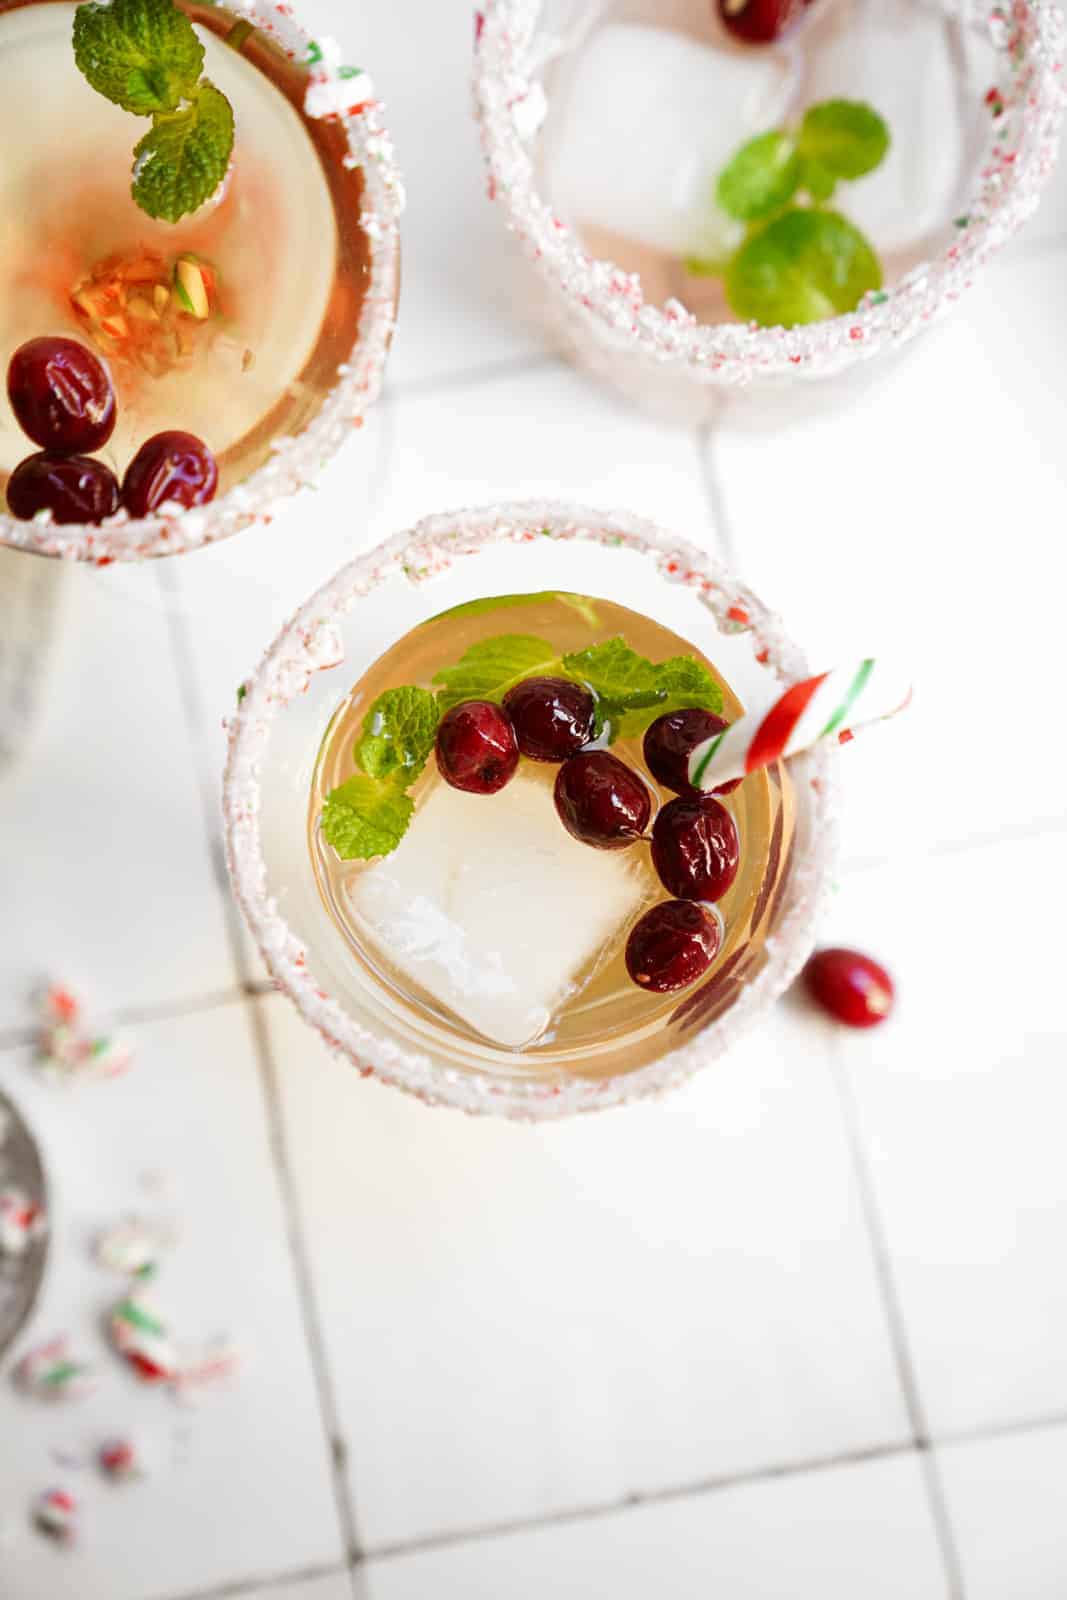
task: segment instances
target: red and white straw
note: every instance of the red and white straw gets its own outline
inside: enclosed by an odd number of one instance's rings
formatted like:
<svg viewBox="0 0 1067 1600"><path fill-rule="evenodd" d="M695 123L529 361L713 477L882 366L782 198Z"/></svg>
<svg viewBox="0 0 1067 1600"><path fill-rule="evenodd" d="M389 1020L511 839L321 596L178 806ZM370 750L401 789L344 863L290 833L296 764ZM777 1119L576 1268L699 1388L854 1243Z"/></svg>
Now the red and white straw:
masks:
<svg viewBox="0 0 1067 1600"><path fill-rule="evenodd" d="M890 717L906 706L911 696L911 686L891 667L870 657L791 685L767 710L745 715L718 734L696 746L689 759L689 778L695 788L707 791L807 749L825 739L846 740L858 727Z"/></svg>

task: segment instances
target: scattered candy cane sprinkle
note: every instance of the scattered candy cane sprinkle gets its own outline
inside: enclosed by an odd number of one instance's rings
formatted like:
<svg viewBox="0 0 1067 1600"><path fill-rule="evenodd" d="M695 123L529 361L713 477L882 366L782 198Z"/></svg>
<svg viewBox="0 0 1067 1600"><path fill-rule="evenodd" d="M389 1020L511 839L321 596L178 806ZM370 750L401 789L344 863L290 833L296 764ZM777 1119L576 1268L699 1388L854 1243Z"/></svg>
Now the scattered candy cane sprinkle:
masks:
<svg viewBox="0 0 1067 1600"><path fill-rule="evenodd" d="M43 1073L57 1082L113 1077L125 1072L133 1062L130 1049L122 1040L105 1033L94 1033L85 1021L83 1001L70 989L61 985L51 985L43 996L41 1024L37 1047L37 1061Z"/></svg>
<svg viewBox="0 0 1067 1600"><path fill-rule="evenodd" d="M60 1544L67 1545L73 1543L77 1532L78 1503L66 1490L50 1489L39 1494L34 1501L31 1510L31 1521L38 1531Z"/></svg>
<svg viewBox="0 0 1067 1600"><path fill-rule="evenodd" d="M114 1484L128 1482L146 1475L143 1460L133 1441L128 1438L113 1438L101 1445L97 1453L97 1464L102 1474Z"/></svg>
<svg viewBox="0 0 1067 1600"><path fill-rule="evenodd" d="M93 1255L97 1264L108 1270L143 1279L152 1276L158 1267L160 1258L173 1243L173 1232L162 1225L153 1224L137 1218L129 1218L100 1234L95 1241Z"/></svg>
<svg viewBox="0 0 1067 1600"><path fill-rule="evenodd" d="M179 1375L179 1362L168 1328L152 1303L142 1292L136 1291L119 1302L112 1311L109 1321L109 1331L112 1343L142 1381L150 1383L174 1383Z"/></svg>
<svg viewBox="0 0 1067 1600"><path fill-rule="evenodd" d="M25 1394L35 1399L51 1403L65 1403L83 1399L95 1389L97 1380L94 1372L89 1365L71 1355L69 1338L63 1335L30 1350L16 1365L13 1375L16 1386Z"/></svg>
<svg viewBox="0 0 1067 1600"><path fill-rule="evenodd" d="M9 1187L0 1190L0 1258L16 1259L24 1255L35 1240L43 1235L48 1225L44 1210L19 1188Z"/></svg>

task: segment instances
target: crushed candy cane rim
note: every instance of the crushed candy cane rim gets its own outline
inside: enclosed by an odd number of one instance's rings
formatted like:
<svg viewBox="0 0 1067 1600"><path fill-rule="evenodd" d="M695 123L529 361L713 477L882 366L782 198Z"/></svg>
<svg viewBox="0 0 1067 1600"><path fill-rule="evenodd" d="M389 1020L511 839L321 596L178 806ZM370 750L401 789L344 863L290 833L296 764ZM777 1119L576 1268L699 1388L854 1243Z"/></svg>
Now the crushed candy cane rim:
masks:
<svg viewBox="0 0 1067 1600"><path fill-rule="evenodd" d="M504 205L509 226L554 294L561 298L572 318L602 342L680 370L704 387L733 387L764 379L825 377L908 341L950 309L995 254L1033 213L1056 161L1065 102L1062 13L1050 0L961 1L944 7L966 24L985 23L1004 67L1003 79L985 98L990 117L990 140L967 212L958 218L956 238L935 258L914 267L894 286L868 296L857 312L790 329L738 323L703 325L675 298L661 307L645 303L640 277L588 254L538 190L534 140L546 108L537 68L544 62L534 46L544 0L488 0L476 17L474 102L489 176L489 195Z"/></svg>
<svg viewBox="0 0 1067 1600"><path fill-rule="evenodd" d="M362 169L364 182L361 224L369 246L370 276L355 346L348 361L338 367L338 380L313 418L296 434L276 437L270 458L248 477L205 506L132 520L124 510L100 525L56 524L46 518L21 522L0 509L0 544L47 555L102 565L182 553L224 539L252 525L270 521L282 502L313 482L323 466L362 423L378 397L395 324L399 281L399 220L405 197L382 107L368 74L342 65L335 41L312 38L296 19L287 0L226 0L225 9L268 34L290 59L307 63L309 74L305 114L312 119L327 118L343 122L348 148L345 164Z"/></svg>
<svg viewBox="0 0 1067 1600"><path fill-rule="evenodd" d="M311 674L343 660L343 647L335 623L391 579L420 586L492 546L558 540L625 548L646 558L652 578L693 588L723 633L749 632L754 656L784 684L809 674L807 659L775 615L711 555L639 517L542 500L432 515L346 565L298 610L269 647L227 726L228 750L223 789L228 867L235 894L271 976L331 1049L362 1071L432 1104L526 1120L547 1120L621 1104L672 1088L721 1055L788 988L810 953L836 855L836 752L824 743L793 761L790 771L808 818L810 845L795 862L786 890L780 924L765 946L767 961L724 1016L682 1045L641 1069L599 1080L578 1079L555 1070L541 1078L503 1079L447 1065L355 1020L318 982L308 948L290 929L279 907L280 884L270 883L260 836L260 773L276 716L306 688Z"/></svg>

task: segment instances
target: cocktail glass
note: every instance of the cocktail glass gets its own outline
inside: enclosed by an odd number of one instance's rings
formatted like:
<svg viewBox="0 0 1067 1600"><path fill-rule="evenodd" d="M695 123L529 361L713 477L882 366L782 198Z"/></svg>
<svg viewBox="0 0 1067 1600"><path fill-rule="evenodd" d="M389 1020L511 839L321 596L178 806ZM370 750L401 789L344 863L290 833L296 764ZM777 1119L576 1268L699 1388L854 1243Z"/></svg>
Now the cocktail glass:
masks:
<svg viewBox="0 0 1067 1600"><path fill-rule="evenodd" d="M378 395L395 320L399 275L398 219L404 198L381 108L368 75L342 65L334 41L312 39L285 4L247 0L233 6L185 3L207 49L206 70L234 102L237 122L234 164L218 196L178 225L152 222L129 198L130 150L146 126L92 92L74 67L70 38L75 8L65 0L0 0L0 50L10 77L1 118L17 119L0 185L0 367L24 339L62 334L96 348L113 372L120 420L101 456L120 477L140 441L166 428L203 435L219 460L219 492L211 503L184 511L170 504L143 518L121 513L98 526L18 519L6 512L4 490L12 467L35 448L21 434L5 395L0 395L0 586L7 622L26 635L11 655L42 657L61 587L63 563L38 563L30 581L27 553L104 565L186 552L272 518L282 500L302 489L366 418ZM172 327L173 295L158 339L135 338L150 321L156 284L136 281L189 251L225 261L230 295L205 344L202 324L180 316ZM22 720L6 694L0 701L0 745L14 746ZM9 679L23 695L25 674L0 673L0 694ZM122 297L118 325L108 313L107 295ZM107 264L116 255L123 265L113 280ZM27 587L35 594L31 609L19 603Z"/></svg>
<svg viewBox="0 0 1067 1600"><path fill-rule="evenodd" d="M715 419L730 398L732 419L770 426L824 404L845 401L949 310L1006 241L1033 212L1056 158L1063 107L1061 14L1046 0L1008 0L991 6L966 0L818 0L782 49L787 80L777 101L791 119L810 104L807 56L831 37L838 52L849 49L850 30L864 26L944 28L944 117L960 150L959 182L952 185L936 223L884 258L887 282L853 312L795 328L763 327L734 321L719 292L684 270L681 248L672 256L585 224L556 206L548 150L557 108L572 89L578 60L605 24L647 24L675 30L695 46L731 49L711 0L489 0L477 16L474 88L492 199L500 205L531 266L530 289L551 334L575 362L634 402L672 420L694 423ZM602 188L626 188L630 159L643 141L662 136L641 123L641 106L628 98L656 101L636 71L632 84L619 86L618 122L631 146L620 140L617 167ZM915 105L939 96L922 82L928 65L918 56L907 89ZM767 46L734 47L734 59L767 58ZM657 91L668 124L674 115L670 85ZM762 128L750 128L729 142L733 148ZM848 184L834 202L848 213ZM710 196L716 173L699 178Z"/></svg>
<svg viewBox="0 0 1067 1600"><path fill-rule="evenodd" d="M416 626L459 604L491 595L567 591L622 605L668 628L711 661L746 706L771 698L778 682L805 675L806 659L773 615L708 554L638 518L536 501L432 517L349 564L303 606L270 647L254 677L242 688L230 728L224 799L231 876L237 897L273 977L333 1049L356 1068L437 1104L539 1120L617 1104L670 1087L713 1060L782 993L810 951L834 852L834 754L821 746L776 771L762 840L765 868L739 942L694 990L670 999L651 1031L625 1038L606 1025L602 1041L579 1052L510 1050L457 1037L397 1002L359 963L319 889L308 839L309 798L324 735L349 690L384 652Z"/></svg>

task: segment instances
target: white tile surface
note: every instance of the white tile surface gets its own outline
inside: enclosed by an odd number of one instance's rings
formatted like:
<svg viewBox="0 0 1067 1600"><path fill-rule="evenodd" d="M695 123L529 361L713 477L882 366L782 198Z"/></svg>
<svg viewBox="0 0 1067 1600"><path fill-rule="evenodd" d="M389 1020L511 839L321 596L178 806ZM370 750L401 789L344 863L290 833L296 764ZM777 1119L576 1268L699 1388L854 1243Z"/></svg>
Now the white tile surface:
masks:
<svg viewBox="0 0 1067 1600"><path fill-rule="evenodd" d="M1067 1589L1067 1543L1064 1513L1064 1483L1067 1478L1067 1428L1058 1427L1018 1436L944 1448L938 1454L948 1504L956 1530L968 1600L1001 1600L1009 1594L1021 1600L1061 1600Z"/></svg>
<svg viewBox="0 0 1067 1600"><path fill-rule="evenodd" d="M1061 597L1067 578L1067 546L1055 532L1067 517L1067 480L1062 467L1062 440L1067 420L1067 326L1052 311L1067 252L1001 266L971 293L959 315L850 411L798 425L772 439L726 429L714 448L740 566L764 597L777 606L820 666L871 649L891 652L912 665L918 694L907 719L846 751L849 786L845 852L860 857L883 855L899 844L980 836L1016 823L1066 816L1061 745L1044 733L1059 720ZM996 782L975 781L978 756L994 730L1001 755ZM1027 749L1027 782L1010 783L1015 748Z"/></svg>
<svg viewBox="0 0 1067 1600"><path fill-rule="evenodd" d="M524 290L517 288L515 251L505 229L502 212L487 200L483 165L471 111L471 79L474 6L467 0L381 0L356 8L344 0L307 0L299 9L315 26L334 35L343 45L346 59L369 69L385 106L407 190L407 208L403 219L401 313L390 366L390 381L405 384L534 353L543 348L538 334L523 323Z"/></svg>
<svg viewBox="0 0 1067 1600"><path fill-rule="evenodd" d="M708 544L714 535L694 437L687 431L660 425L622 406L563 365L399 402L390 482L377 518L381 535L401 529L427 513L500 500L545 495L607 508L620 507L651 517L698 543Z"/></svg>
<svg viewBox="0 0 1067 1600"><path fill-rule="evenodd" d="M219 893L212 876L190 739L182 711L168 628L153 569L71 570L50 702L28 758L0 786L0 900L8 936L0 969L0 1027L32 1022L27 990L45 973L88 984L100 1006L153 1005L218 991L234 982Z"/></svg>
<svg viewBox="0 0 1067 1600"><path fill-rule="evenodd" d="M352 1445L352 1486L363 1542L368 1546L600 1502L766 1464L900 1440L906 1432L900 1397L817 1028L784 1016L692 1088L666 1103L539 1129L498 1125L428 1109L361 1080L326 1055L285 1001L268 1008L343 1429Z"/></svg>
<svg viewBox="0 0 1067 1600"><path fill-rule="evenodd" d="M573 1524L541 1529L373 1563L369 1571L370 1600L420 1600L431 1594L443 1600L541 1600L583 1600L590 1595L611 1595L614 1600L645 1600L653 1594L688 1600L719 1596L749 1600L797 1600L801 1596L829 1600L900 1600L944 1600L945 1578L917 1463L910 1457L747 1485Z"/></svg>
<svg viewBox="0 0 1067 1600"><path fill-rule="evenodd" d="M137 1029L138 1062L126 1078L63 1095L36 1079L17 1051L0 1055L0 1080L44 1134L55 1192L55 1249L42 1302L12 1354L64 1331L100 1367L101 1387L86 1400L49 1408L13 1392L7 1362L0 1386L0 1504L13 1523L13 1540L0 1556L5 1600L52 1600L59 1590L83 1600L145 1600L342 1560L342 1551L323 1432L268 1144L259 1082L244 1009L233 1006ZM179 1338L194 1344L221 1334L232 1336L244 1355L240 1377L203 1394L191 1409L137 1382L103 1343L99 1321L124 1291L125 1280L103 1271L90 1257L96 1231L136 1208L172 1211L181 1233L151 1292ZM94 1468L63 1470L51 1457L55 1449L82 1454L109 1436L131 1430L154 1469L145 1482L117 1488L102 1482ZM26 1526L26 1507L36 1491L66 1485L84 1503L83 1537L76 1551L58 1551ZM139 1180L148 1172L168 1181L161 1196L146 1194Z"/></svg>
<svg viewBox="0 0 1067 1600"><path fill-rule="evenodd" d="M898 978L898 1015L870 1033L840 1038L841 1058L858 1105L922 1393L933 1433L1060 1412L1067 1394L1067 1282L1058 1266L1067 1219L1067 1182L1061 1136L1067 1109L1064 1057L1059 891L1067 871L1067 832L858 874L843 885L826 931L827 940L859 945L882 958Z"/></svg>

